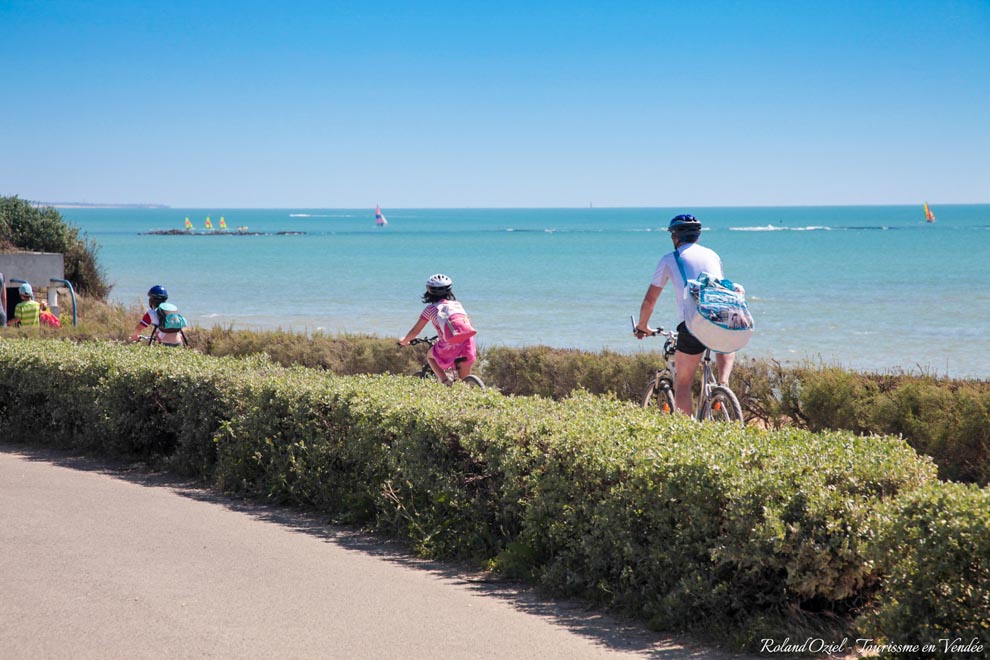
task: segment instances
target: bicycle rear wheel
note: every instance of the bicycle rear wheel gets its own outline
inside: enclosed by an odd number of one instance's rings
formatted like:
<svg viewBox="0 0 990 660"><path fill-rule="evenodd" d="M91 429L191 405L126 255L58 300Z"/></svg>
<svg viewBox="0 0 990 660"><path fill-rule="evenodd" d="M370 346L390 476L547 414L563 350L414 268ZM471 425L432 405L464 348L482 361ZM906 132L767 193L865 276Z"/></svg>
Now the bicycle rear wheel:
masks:
<svg viewBox="0 0 990 660"><path fill-rule="evenodd" d="M485 385L481 379L478 376L471 374L462 379L465 384L470 387L475 388L485 389Z"/></svg>
<svg viewBox="0 0 990 660"><path fill-rule="evenodd" d="M727 386L714 386L712 390L704 409L700 411L699 420L706 420L730 422L745 425L741 406L735 394Z"/></svg>
<svg viewBox="0 0 990 660"><path fill-rule="evenodd" d="M675 405L672 382L666 378L654 378L648 384L641 398L641 406L645 408L655 408L665 413L673 413L675 410Z"/></svg>

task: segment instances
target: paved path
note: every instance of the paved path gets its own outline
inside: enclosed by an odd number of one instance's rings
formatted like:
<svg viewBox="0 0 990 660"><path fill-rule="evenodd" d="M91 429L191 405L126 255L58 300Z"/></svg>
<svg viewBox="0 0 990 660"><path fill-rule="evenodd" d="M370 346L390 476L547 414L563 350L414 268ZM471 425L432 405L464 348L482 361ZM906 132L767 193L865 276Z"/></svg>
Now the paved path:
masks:
<svg viewBox="0 0 990 660"><path fill-rule="evenodd" d="M290 510L240 503L165 475L114 467L65 454L0 443L0 658L280 657L284 658L569 658L651 657L668 659L734 657L661 636L571 603L549 602L527 589L489 582L448 565L414 559L395 546Z"/></svg>

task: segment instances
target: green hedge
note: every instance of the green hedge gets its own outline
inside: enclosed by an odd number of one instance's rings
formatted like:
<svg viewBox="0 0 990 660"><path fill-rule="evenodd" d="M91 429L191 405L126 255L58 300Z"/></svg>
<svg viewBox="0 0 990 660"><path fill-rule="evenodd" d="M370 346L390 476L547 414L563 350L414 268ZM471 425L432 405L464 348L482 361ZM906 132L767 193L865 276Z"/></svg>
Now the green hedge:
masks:
<svg viewBox="0 0 990 660"><path fill-rule="evenodd" d="M886 503L881 512L877 538L867 555L885 575L877 596L879 607L864 614L860 622L861 634L895 640L900 644L922 646L944 640L958 640L961 647L975 639L980 642L981 652L972 653L950 652L941 644L926 657L985 657L990 644L990 491L970 485L937 483L930 484ZM919 653L891 653L896 657L919 657Z"/></svg>
<svg viewBox="0 0 990 660"><path fill-rule="evenodd" d="M927 376L858 373L832 367L808 365L785 367L774 361L737 359L732 382L750 422L771 428L790 426L817 431L830 429L851 431L861 434L902 435L918 452L931 456L939 468L940 478L990 485L990 382L953 380ZM483 346L475 370L489 384L506 394L564 399L577 390L610 395L626 401L638 401L648 378L662 360L657 353L622 354L606 351L596 353L540 346L524 347ZM237 331L215 328L194 338L194 344L205 352L217 355L241 355L265 353L280 364L319 367L341 374L412 373L423 361L423 350L398 349L392 340L360 336L315 336L308 338L282 331Z"/></svg>
<svg viewBox="0 0 990 660"><path fill-rule="evenodd" d="M166 460L169 467L191 475L210 475L216 456L214 437L222 421L232 415L245 374L265 375L274 366L259 357L234 360L212 358L198 353L101 343L79 343L40 340L0 341L0 418L15 437L50 446L82 449L104 455Z"/></svg>
<svg viewBox="0 0 990 660"><path fill-rule="evenodd" d="M902 435L914 449L933 458L943 479L990 485L990 382L900 374L859 373L826 366L784 366L773 360L738 360L731 380L751 424L769 428L796 427L815 431L831 429L852 431L859 434ZM563 399L577 390L614 396L622 400L638 401L647 379L662 359L655 353L622 354L605 351L596 353L539 346L520 348L482 346L475 372L505 394ZM394 340L359 335L302 335L284 331L255 331L216 327L190 331L191 344L196 350L215 356L268 355L275 363L320 368L342 375L371 374L411 374L423 364L425 347L398 348ZM64 336L83 341L109 335L121 340L129 335L142 310L135 310L121 322L121 310L97 305L84 310L84 321L76 330L0 330L0 337Z"/></svg>
<svg viewBox="0 0 990 660"><path fill-rule="evenodd" d="M358 522L405 539L424 556L473 558L506 573L531 579L558 593L578 595L670 628L724 625L752 644L789 622L854 620L873 637L922 636L935 629L969 634L990 619L986 491L937 483L932 465L896 438L799 430L759 431L659 415L616 400L582 394L560 401L441 386L405 378L385 376L339 377L304 368L283 369L264 359L220 359L169 349L29 340L0 342L0 421L15 437L112 455L155 459L213 482L225 491L318 508L343 521ZM938 544L919 542L937 530ZM931 594L952 594L951 603Z"/></svg>

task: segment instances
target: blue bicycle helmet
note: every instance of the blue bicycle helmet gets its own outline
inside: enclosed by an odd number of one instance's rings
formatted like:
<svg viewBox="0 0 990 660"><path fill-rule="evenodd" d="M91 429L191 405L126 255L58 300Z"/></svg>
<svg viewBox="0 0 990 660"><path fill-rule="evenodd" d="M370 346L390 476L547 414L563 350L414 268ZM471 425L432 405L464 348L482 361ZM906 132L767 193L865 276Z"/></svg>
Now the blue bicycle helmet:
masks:
<svg viewBox="0 0 990 660"><path fill-rule="evenodd" d="M668 231L681 242L696 242L700 236L702 225L693 215L685 214L681 214L672 218L668 226Z"/></svg>
<svg viewBox="0 0 990 660"><path fill-rule="evenodd" d="M148 292L148 296L152 306L155 307L164 302L168 299L168 292L162 285L154 285Z"/></svg>

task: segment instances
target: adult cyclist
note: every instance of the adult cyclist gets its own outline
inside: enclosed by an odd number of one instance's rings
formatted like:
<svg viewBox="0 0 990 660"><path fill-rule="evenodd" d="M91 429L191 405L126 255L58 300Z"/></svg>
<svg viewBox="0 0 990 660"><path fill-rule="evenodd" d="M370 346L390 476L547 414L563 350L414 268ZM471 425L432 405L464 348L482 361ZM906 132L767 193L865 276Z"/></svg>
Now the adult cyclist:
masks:
<svg viewBox="0 0 990 660"><path fill-rule="evenodd" d="M660 259L641 305L639 320L634 329L635 335L639 340L653 332L648 323L661 292L668 282L672 282L677 296L680 323L677 327L678 337L675 358L675 403L678 410L690 416L692 412L692 385L706 347L689 332L684 321L692 311L694 301L687 293L674 253L670 252ZM720 279L724 276L720 257L712 250L698 244L703 225L693 215L683 214L672 218L668 227L675 251L679 254L687 279L695 279L703 271ZM734 362L735 353L716 353L717 375L719 383L727 386Z"/></svg>
<svg viewBox="0 0 990 660"><path fill-rule="evenodd" d="M160 343L167 346L183 346L182 332L165 332L159 329L159 320L158 307L168 300L168 292L162 285L155 285L147 292L149 309L143 316L129 339L132 343L138 341L140 333L145 329L151 327L156 334L156 340Z"/></svg>

